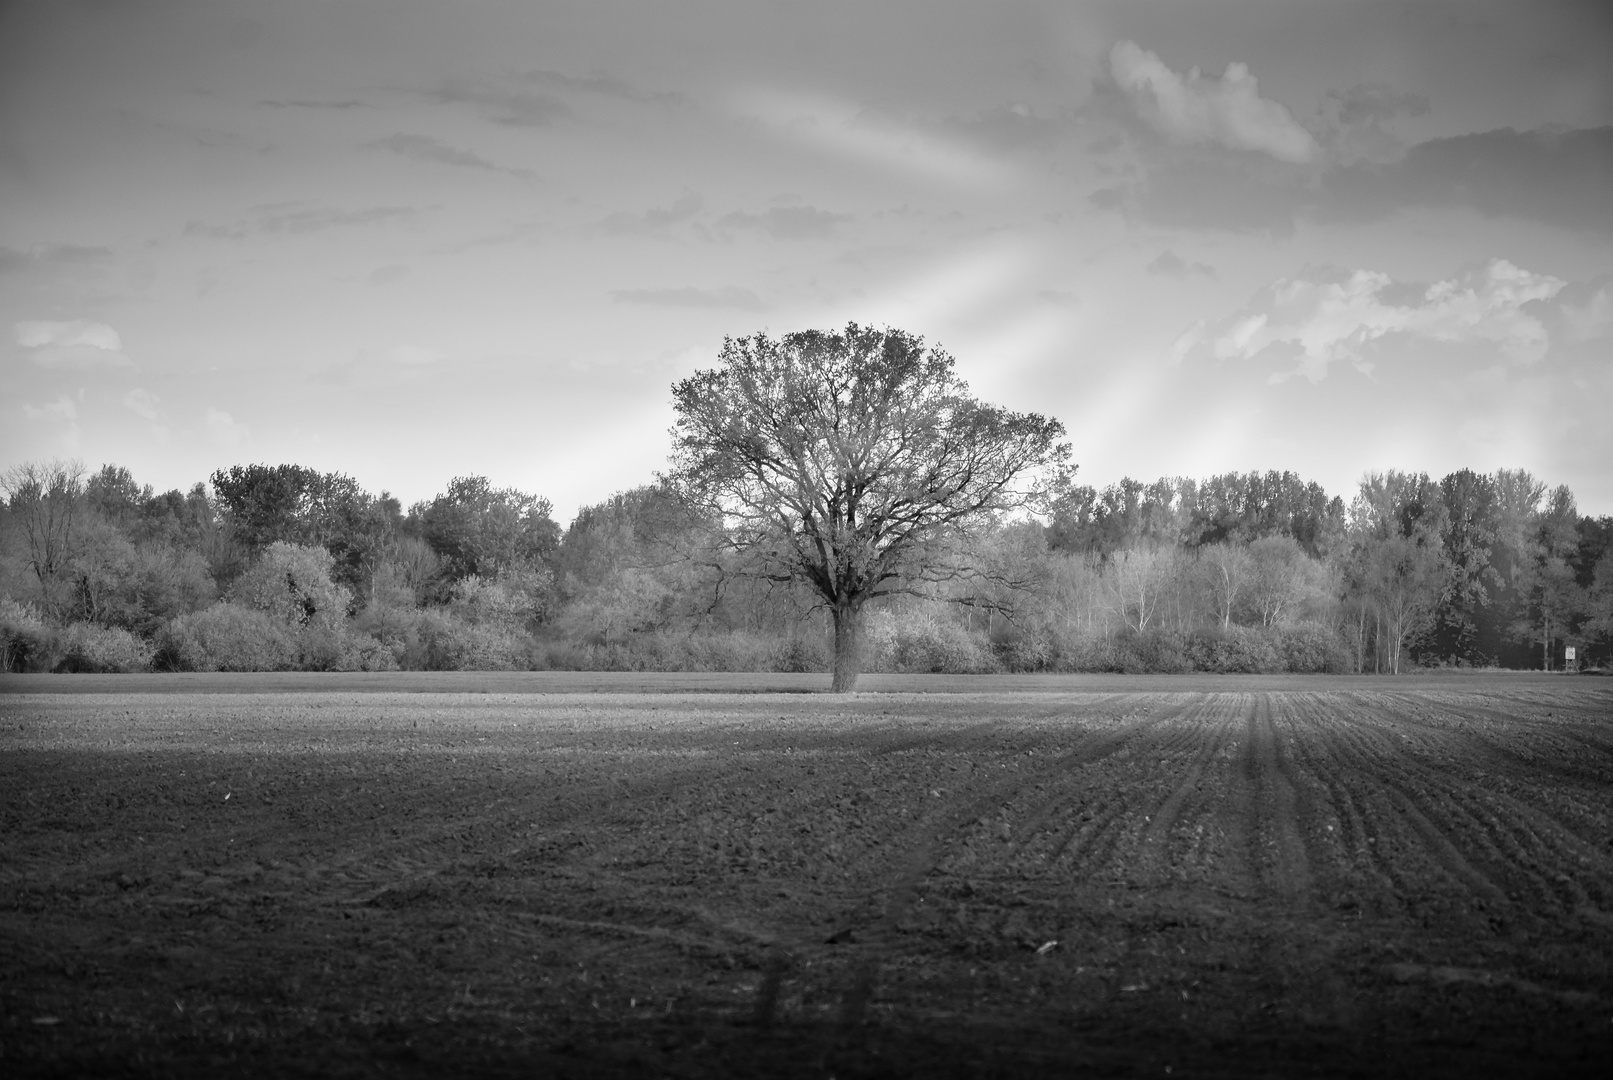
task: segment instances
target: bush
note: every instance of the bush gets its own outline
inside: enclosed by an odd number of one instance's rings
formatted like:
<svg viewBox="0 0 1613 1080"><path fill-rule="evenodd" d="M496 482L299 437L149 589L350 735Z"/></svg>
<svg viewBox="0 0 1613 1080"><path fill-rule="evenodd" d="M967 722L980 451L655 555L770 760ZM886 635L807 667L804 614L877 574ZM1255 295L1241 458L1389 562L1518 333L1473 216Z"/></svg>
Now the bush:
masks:
<svg viewBox="0 0 1613 1080"><path fill-rule="evenodd" d="M427 670L524 670L534 666L533 645L526 636L499 625L467 623L448 611L429 610L421 613L417 630L419 646L408 658Z"/></svg>
<svg viewBox="0 0 1613 1080"><path fill-rule="evenodd" d="M865 670L908 673L974 673L1000 671L1002 667L988 639L974 634L957 624L938 617L933 611L902 612L878 611L865 616L862 645Z"/></svg>
<svg viewBox="0 0 1613 1080"><path fill-rule="evenodd" d="M0 598L0 671L17 672L48 670L53 651L52 634L35 607L6 598Z"/></svg>
<svg viewBox="0 0 1613 1080"><path fill-rule="evenodd" d="M799 673L822 673L830 670L832 663L832 650L821 635L808 636L795 634L781 640L774 648L771 663L771 669L778 672Z"/></svg>
<svg viewBox="0 0 1613 1080"><path fill-rule="evenodd" d="M1194 666L1188 655L1186 639L1174 632L1163 630L1156 630L1134 635L1125 635L1120 642L1136 659L1145 672L1176 674L1194 670Z"/></svg>
<svg viewBox="0 0 1613 1080"><path fill-rule="evenodd" d="M258 559L231 587L230 598L240 604L261 611L292 627L317 626L330 630L338 629L345 619L352 597L348 589L331 581L334 559L324 548L277 541L269 546Z"/></svg>
<svg viewBox="0 0 1613 1080"><path fill-rule="evenodd" d="M773 670L777 653L777 644L774 639L743 631L730 631L714 633L691 634L681 638L674 638L669 642L672 646L663 656L672 662L665 670L752 672Z"/></svg>
<svg viewBox="0 0 1613 1080"><path fill-rule="evenodd" d="M1296 673L1345 673L1353 670L1354 659L1349 647L1333 628L1315 623L1303 623L1281 629L1278 633L1278 642L1286 663L1287 670Z"/></svg>
<svg viewBox="0 0 1613 1080"><path fill-rule="evenodd" d="M70 624L62 636L60 650L62 657L52 669L59 672L120 673L146 671L151 667L154 651L152 646L134 634L122 628L100 626L84 622Z"/></svg>
<svg viewBox="0 0 1613 1080"><path fill-rule="evenodd" d="M1218 628L1198 631L1189 636L1185 644L1185 657L1194 669L1218 673L1277 673L1287 670L1287 663L1271 633L1252 627L1232 626L1225 629Z"/></svg>
<svg viewBox="0 0 1613 1080"><path fill-rule="evenodd" d="M298 653L298 640L286 625L263 612L228 602L220 602L202 611L180 616L167 624L157 637L157 665L173 670L207 672L216 671L272 671L289 670L295 665Z"/></svg>

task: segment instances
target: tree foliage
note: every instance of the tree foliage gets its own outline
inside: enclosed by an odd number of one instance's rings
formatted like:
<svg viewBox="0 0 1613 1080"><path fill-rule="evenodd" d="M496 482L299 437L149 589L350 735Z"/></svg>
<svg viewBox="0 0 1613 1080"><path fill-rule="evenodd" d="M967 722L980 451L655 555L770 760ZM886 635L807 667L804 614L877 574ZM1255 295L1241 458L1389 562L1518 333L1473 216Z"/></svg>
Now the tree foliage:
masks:
<svg viewBox="0 0 1613 1080"><path fill-rule="evenodd" d="M950 356L911 334L850 325L840 332L804 331L775 339L762 334L725 341L717 368L700 371L672 387L676 420L672 479L689 498L720 516L731 544L755 558L759 572L776 580L806 582L829 607L836 625L834 689L851 690L858 674L857 638L863 607L871 600L955 579L970 570L962 542L996 515L1024 506L1035 492L1035 480L1068 457L1062 424L1035 414L1012 412L971 398Z"/></svg>

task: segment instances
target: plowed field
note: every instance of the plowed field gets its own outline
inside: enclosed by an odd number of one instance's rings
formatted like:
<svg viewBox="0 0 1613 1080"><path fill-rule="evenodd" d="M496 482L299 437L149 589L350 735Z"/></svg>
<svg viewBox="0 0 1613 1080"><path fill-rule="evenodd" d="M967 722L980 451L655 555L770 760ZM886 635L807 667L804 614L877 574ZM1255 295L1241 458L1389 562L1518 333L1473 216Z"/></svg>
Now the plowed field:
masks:
<svg viewBox="0 0 1613 1080"><path fill-rule="evenodd" d="M611 683L504 681L498 693L397 693L302 682L105 684L13 681L0 686L0 1073L20 1075L999 1076L1602 1076L1613 1056L1613 685L1584 677L1493 676L1384 679L1239 678L879 681L852 698L790 692L825 680L723 680Z"/></svg>

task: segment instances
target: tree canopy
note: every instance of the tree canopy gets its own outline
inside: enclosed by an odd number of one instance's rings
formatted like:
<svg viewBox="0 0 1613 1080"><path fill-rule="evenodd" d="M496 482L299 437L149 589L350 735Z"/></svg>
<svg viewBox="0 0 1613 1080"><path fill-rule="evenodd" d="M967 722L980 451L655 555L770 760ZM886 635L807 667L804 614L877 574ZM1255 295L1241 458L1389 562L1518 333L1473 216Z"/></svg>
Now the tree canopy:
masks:
<svg viewBox="0 0 1613 1080"><path fill-rule="evenodd" d="M863 606L875 597L914 590L970 572L970 562L960 553L972 527L1026 504L1070 453L1059 421L989 405L970 396L951 356L904 331L852 325L839 332L804 331L773 338L763 334L725 340L716 368L698 372L673 386L676 425L671 478L691 501L721 515L729 542L753 558L759 572L776 580L805 582L831 610L835 626L834 690L851 690L858 675L858 636Z"/></svg>

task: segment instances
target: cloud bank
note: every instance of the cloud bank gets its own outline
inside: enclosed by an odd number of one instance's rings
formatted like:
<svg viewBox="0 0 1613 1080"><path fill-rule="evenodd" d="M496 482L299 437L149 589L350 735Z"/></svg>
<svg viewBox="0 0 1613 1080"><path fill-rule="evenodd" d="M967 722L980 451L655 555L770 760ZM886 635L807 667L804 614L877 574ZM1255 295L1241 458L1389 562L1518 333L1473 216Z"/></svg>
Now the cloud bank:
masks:
<svg viewBox="0 0 1613 1080"><path fill-rule="evenodd" d="M132 366L132 360L123 353L120 335L108 324L86 320L54 321L43 320L27 320L14 324L15 339L18 345L31 351L31 359L38 366L48 368L91 368L107 366L120 367Z"/></svg>
<svg viewBox="0 0 1613 1080"><path fill-rule="evenodd" d="M1244 63L1230 63L1221 78L1203 76L1196 66L1184 76L1173 71L1155 54L1128 40L1121 40L1110 49L1110 72L1117 85L1125 92L1140 117L1157 131L1175 141L1187 143L1213 142L1234 149L1260 152L1293 164L1312 161L1319 151L1316 142L1283 105L1259 96L1258 81Z"/></svg>
<svg viewBox="0 0 1613 1080"><path fill-rule="evenodd" d="M1173 351L1177 358L1210 357L1219 360L1252 360L1271 349L1298 362L1292 371L1274 373L1274 382L1301 373L1313 382L1323 380L1334 362L1347 361L1362 371L1372 371L1369 347L1394 334L1446 344L1479 343L1490 345L1512 362L1532 365L1545 356L1551 342L1545 319L1553 317L1542 305L1566 289L1567 281L1525 270L1503 259L1493 259L1483 268L1427 286L1396 282L1380 271L1314 268L1267 285L1243 309L1218 323L1197 325L1179 339Z"/></svg>

